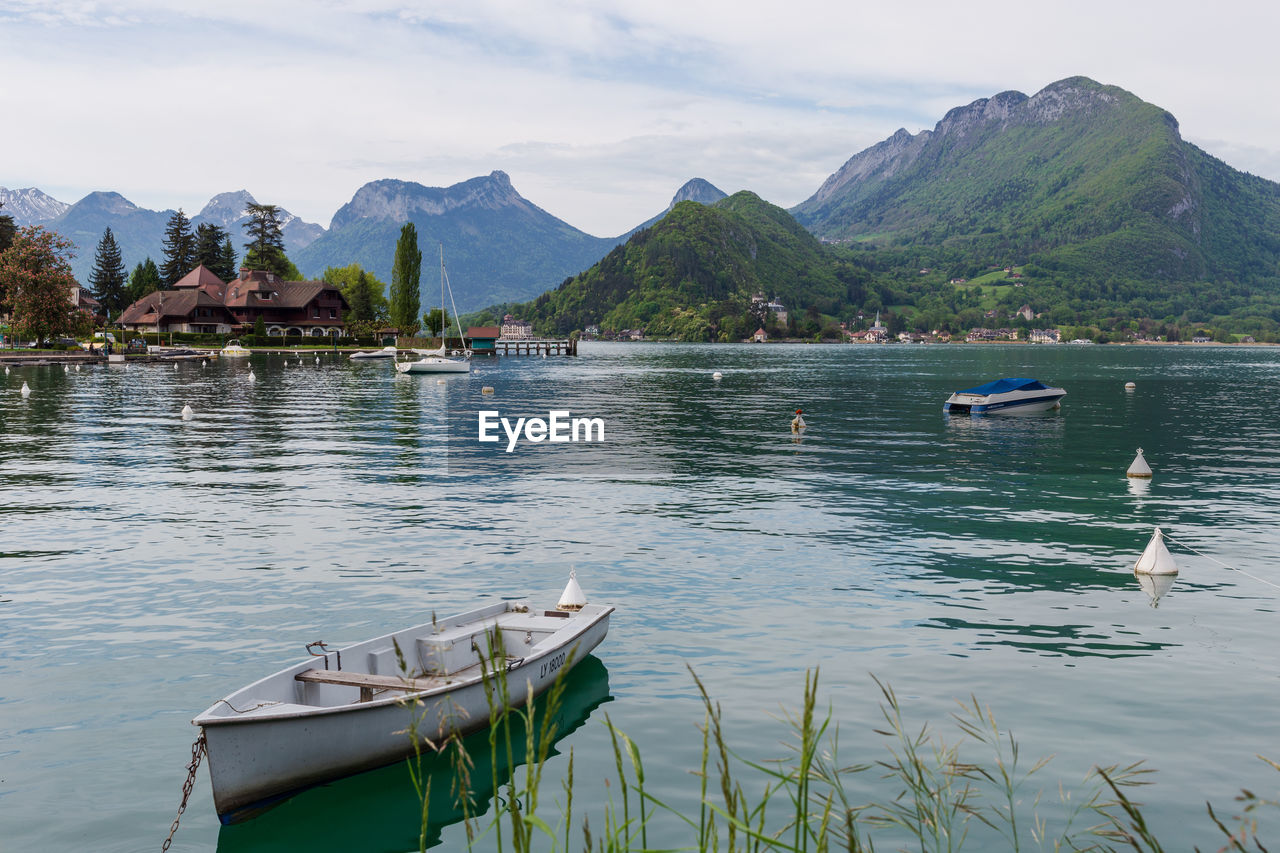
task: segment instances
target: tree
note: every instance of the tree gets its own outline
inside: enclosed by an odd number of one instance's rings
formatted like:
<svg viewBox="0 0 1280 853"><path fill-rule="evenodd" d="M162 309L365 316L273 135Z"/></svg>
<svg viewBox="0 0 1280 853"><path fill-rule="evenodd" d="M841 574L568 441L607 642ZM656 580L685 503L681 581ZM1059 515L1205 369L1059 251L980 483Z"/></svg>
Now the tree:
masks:
<svg viewBox="0 0 1280 853"><path fill-rule="evenodd" d="M287 280L302 279L301 274L287 257L285 252L278 205L256 204L247 207L250 218L243 226L251 240L244 244L246 251L244 265L250 269L267 271Z"/></svg>
<svg viewBox="0 0 1280 853"><path fill-rule="evenodd" d="M126 269L122 260L121 253L110 227L107 227L97 247L93 269L90 274L89 279L94 297L101 303L103 313L109 318L117 316L125 306Z"/></svg>
<svg viewBox="0 0 1280 853"><path fill-rule="evenodd" d="M161 288L161 279L159 269L153 260L148 256L145 261L137 264L130 276L126 291L126 298L130 304Z"/></svg>
<svg viewBox="0 0 1280 853"><path fill-rule="evenodd" d="M237 276L238 268L238 257L230 238L228 235L223 243L218 261L218 265L210 268L224 281L229 281Z"/></svg>
<svg viewBox="0 0 1280 853"><path fill-rule="evenodd" d="M71 292L79 286L71 271L69 260L73 255L71 242L36 225L18 229L9 247L0 256L0 294L6 295L12 308L14 325L41 342L76 329L80 325L79 308L69 300Z"/></svg>
<svg viewBox="0 0 1280 853"><path fill-rule="evenodd" d="M195 234L195 263L204 266L225 281L234 276L234 270L228 275L223 275L226 271L222 269L224 242L228 240L229 236L225 229L213 223L202 223L197 226Z"/></svg>
<svg viewBox="0 0 1280 853"><path fill-rule="evenodd" d="M13 218L11 215L0 213L0 252L5 251L11 244L16 234L17 229ZM0 209L4 206L0 201Z"/></svg>
<svg viewBox="0 0 1280 853"><path fill-rule="evenodd" d="M442 329L446 329L455 320L442 308L434 308L423 315L423 321L425 326L432 336L440 335Z"/></svg>
<svg viewBox="0 0 1280 853"><path fill-rule="evenodd" d="M361 270L355 283L343 291L344 295L348 301L349 309L346 319L348 326L362 326L371 322L374 317L373 311L372 290L366 273Z"/></svg>
<svg viewBox="0 0 1280 853"><path fill-rule="evenodd" d="M163 248L164 260L160 267L161 280L164 288L168 288L194 268L196 264L195 239L190 227L190 222L180 207L170 218L166 226Z"/></svg>
<svg viewBox="0 0 1280 853"><path fill-rule="evenodd" d="M392 324L397 327L402 335L413 336L420 327L419 315L421 302L419 287L422 253L418 245L416 228L411 221L403 225L396 245L389 301L389 317Z"/></svg>
<svg viewBox="0 0 1280 853"><path fill-rule="evenodd" d="M357 262L343 267L327 267L322 277L323 281L339 287L349 306L347 317L349 322L373 323L388 318L389 304L385 295L386 285L371 273L365 270ZM368 298L370 303L367 313L363 307L357 309L357 301L365 297L356 293L356 285L363 279L364 285L368 287Z"/></svg>

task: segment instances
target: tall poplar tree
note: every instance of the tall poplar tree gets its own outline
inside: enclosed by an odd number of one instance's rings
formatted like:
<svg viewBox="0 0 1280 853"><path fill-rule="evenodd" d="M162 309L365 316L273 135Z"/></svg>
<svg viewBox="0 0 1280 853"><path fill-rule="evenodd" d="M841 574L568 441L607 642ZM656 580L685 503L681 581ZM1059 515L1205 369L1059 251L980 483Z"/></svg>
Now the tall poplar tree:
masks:
<svg viewBox="0 0 1280 853"><path fill-rule="evenodd" d="M94 264L89 280L94 297L100 302L104 314L109 318L117 316L125 306L126 269L111 228L107 227L97 247Z"/></svg>
<svg viewBox="0 0 1280 853"><path fill-rule="evenodd" d="M0 213L0 252L4 251L11 245L17 230L15 222L11 215ZM0 208L3 208L3 203L0 201Z"/></svg>
<svg viewBox="0 0 1280 853"><path fill-rule="evenodd" d="M390 322L397 327L402 335L414 336L420 327L421 298L419 289L422 253L418 245L416 228L412 222L407 222L402 227L395 251L390 289L389 308Z"/></svg>

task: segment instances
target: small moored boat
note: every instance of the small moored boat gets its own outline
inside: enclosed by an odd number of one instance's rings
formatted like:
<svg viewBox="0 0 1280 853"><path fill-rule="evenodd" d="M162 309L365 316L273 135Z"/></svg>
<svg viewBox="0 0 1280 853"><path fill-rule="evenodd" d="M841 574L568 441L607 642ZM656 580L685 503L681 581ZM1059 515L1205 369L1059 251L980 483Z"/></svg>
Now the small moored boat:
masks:
<svg viewBox="0 0 1280 853"><path fill-rule="evenodd" d="M1060 401L1066 394L1065 389L1048 386L1038 380L1027 378L1003 378L966 390L954 392L944 404L944 412L960 414L1016 414L1040 412L1060 407Z"/></svg>
<svg viewBox="0 0 1280 853"><path fill-rule="evenodd" d="M379 350L367 352L361 351L353 353L349 356L349 360L366 360L389 359L394 359L398 351L396 346L387 346Z"/></svg>
<svg viewBox="0 0 1280 853"><path fill-rule="evenodd" d="M219 352L220 356L225 357L247 357L251 355L251 351L247 348L243 347L238 339L233 339L226 344Z"/></svg>
<svg viewBox="0 0 1280 853"><path fill-rule="evenodd" d="M234 823L307 788L393 762L413 753L413 739L438 741L443 735L479 730L489 724L491 703L499 701L494 673L505 675L511 706L520 706L552 685L558 676L575 666L604 639L613 607L587 603L573 577L555 609L534 609L522 602L503 601L442 619L438 618L338 650L315 642L306 647L312 656L220 699L191 722L202 729L216 809L223 823Z"/></svg>

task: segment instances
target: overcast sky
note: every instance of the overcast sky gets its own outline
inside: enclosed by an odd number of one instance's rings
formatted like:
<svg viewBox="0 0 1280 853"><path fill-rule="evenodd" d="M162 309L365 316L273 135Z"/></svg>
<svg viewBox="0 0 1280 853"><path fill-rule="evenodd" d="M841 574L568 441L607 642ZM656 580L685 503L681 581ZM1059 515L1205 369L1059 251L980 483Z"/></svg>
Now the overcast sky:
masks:
<svg viewBox="0 0 1280 853"><path fill-rule="evenodd" d="M900 3L805 0L474 0L396 3L389 0L106 0L0 0L0 187L37 187L67 203L95 190L116 190L143 208L182 208L192 216L216 193L241 189L325 227L364 182L390 177L442 187L501 168L524 198L597 237L619 234L660 211L686 179L702 176L728 193L747 188L786 208L805 199L852 155L904 127L912 133L931 128L949 108L1012 88L1030 94L1054 81L1077 74L1122 87L1176 115L1185 138L1240 169L1280 181L1279 3L1087 0L1066 3L990 0Z"/></svg>

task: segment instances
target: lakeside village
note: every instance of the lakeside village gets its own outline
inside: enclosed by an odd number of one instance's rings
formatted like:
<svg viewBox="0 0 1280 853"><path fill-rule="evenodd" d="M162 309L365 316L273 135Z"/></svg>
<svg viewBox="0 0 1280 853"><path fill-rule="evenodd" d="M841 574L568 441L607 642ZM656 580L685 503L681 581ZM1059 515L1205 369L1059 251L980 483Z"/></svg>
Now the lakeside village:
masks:
<svg viewBox="0 0 1280 853"><path fill-rule="evenodd" d="M116 320L108 324L100 303L78 282L68 290L69 308L80 315L76 326L82 331L98 328L94 339L83 343L67 336L53 339L51 348L106 353L112 344L124 351L139 354L159 345L219 346L237 337L252 347L351 348L377 343L408 348L433 345L431 339L401 336L392 326L375 329L372 335L355 336L346 325L350 307L340 287L321 280L285 280L271 272L242 268L232 281L225 281L201 264L166 289L153 291L126 307ZM962 336L941 330L892 332L877 313L870 319L859 313L854 321L839 323L840 339L849 344L922 343L1064 343L1060 328L974 327ZM516 354L533 349L520 347L540 340L530 322L506 314L498 325L470 326L463 334L465 345L476 354ZM790 309L778 299L758 293L751 298L755 314L761 318L761 326L743 343L794 342L811 340L786 336ZM562 346L553 351L577 354L576 340L631 341L653 340L641 329L611 330L592 325L569 336L573 346ZM14 318L0 315L0 331L5 349L37 348L37 342L24 340L9 327ZM994 309L984 315L991 320L1020 318L1028 325L1040 316L1025 304L1007 318ZM1128 343L1163 343L1165 339L1133 332ZM1192 337L1191 344L1213 343L1208 334ZM1091 339L1077 338L1065 342L1091 345ZM1243 336L1238 343L1256 343L1252 336Z"/></svg>

